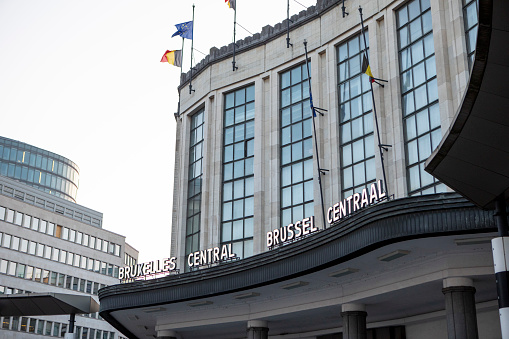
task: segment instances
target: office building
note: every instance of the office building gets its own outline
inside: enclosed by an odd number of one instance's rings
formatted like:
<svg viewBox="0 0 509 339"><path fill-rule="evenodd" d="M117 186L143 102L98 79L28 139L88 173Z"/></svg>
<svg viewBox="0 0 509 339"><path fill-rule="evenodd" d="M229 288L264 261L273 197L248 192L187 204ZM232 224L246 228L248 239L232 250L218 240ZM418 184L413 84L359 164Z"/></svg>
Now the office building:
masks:
<svg viewBox="0 0 509 339"><path fill-rule="evenodd" d="M57 155L20 142L8 139L2 139L3 154L16 154L16 158L3 159L0 166L11 169L14 162L14 178L0 176L0 294L33 293L43 293L50 292L96 296L100 288L118 283L118 268L125 265L124 258L130 258L130 262L136 261L138 253L135 249L125 243L125 237L102 228L103 214L72 202L77 190L64 189L67 184L60 186L59 195L68 195L66 200L58 197L53 193L52 179L58 177L64 182L63 174L78 168L70 161ZM0 338L32 338L63 337L68 328L69 314L60 316L37 316L29 317L1 316ZM124 337L96 313L76 317L75 333L82 339L114 339ZM34 183L26 185L27 173L38 173L39 177L44 177L44 173L51 178L49 185ZM41 168L42 162L55 164L56 171L52 174L49 167ZM21 168L21 180L17 178L18 168ZM35 154L36 159L35 164L31 162ZM77 181L77 169L73 177Z"/></svg>

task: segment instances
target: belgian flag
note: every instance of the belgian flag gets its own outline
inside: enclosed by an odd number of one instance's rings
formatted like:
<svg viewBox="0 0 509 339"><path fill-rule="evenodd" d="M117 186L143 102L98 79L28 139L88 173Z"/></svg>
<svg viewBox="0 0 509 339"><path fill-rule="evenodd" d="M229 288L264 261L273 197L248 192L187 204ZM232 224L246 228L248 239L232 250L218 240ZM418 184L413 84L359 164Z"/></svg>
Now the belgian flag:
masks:
<svg viewBox="0 0 509 339"><path fill-rule="evenodd" d="M236 5L235 7L236 0L225 0L225 2L228 6L228 7L233 9L236 10Z"/></svg>
<svg viewBox="0 0 509 339"><path fill-rule="evenodd" d="M375 80L372 74L369 63L366 57L366 55L363 55L362 70L362 72L370 77L370 81L373 82Z"/></svg>
<svg viewBox="0 0 509 339"><path fill-rule="evenodd" d="M182 65L182 50L173 50L171 51L167 50L164 54L160 62L167 62L172 65L179 67Z"/></svg>

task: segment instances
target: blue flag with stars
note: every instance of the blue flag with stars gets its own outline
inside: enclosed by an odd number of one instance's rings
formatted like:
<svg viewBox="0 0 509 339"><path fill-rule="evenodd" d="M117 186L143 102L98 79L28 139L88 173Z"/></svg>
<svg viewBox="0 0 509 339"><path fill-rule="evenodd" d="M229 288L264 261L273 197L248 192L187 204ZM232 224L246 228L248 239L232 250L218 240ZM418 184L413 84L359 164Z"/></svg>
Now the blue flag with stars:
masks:
<svg viewBox="0 0 509 339"><path fill-rule="evenodd" d="M184 38L193 40L193 21L189 21L189 22L180 23L175 25L177 29L177 33L176 31L172 36L173 37L178 35Z"/></svg>

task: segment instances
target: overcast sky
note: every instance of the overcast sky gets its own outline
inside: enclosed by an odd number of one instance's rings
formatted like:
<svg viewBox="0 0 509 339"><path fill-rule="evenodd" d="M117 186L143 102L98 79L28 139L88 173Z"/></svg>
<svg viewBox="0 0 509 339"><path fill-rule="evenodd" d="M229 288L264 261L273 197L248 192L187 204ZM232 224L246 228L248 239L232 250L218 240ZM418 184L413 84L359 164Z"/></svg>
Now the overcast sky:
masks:
<svg viewBox="0 0 509 339"><path fill-rule="evenodd" d="M199 62L211 48L229 44L233 38L233 10L228 8L222 0L135 0L0 0L0 135L27 143L67 157L80 167L80 185L77 198L79 204L104 214L103 228L126 236L127 242L140 251L140 262L169 257L172 201L175 134L176 125L173 114L177 110L179 68L159 62L165 50L181 49L183 39L171 36L175 31L174 24L192 20L192 4L196 4L194 37L195 63ZM286 18L287 0L237 0L237 22L252 33L260 32L263 26L276 24ZM295 14L317 2L313 0L290 0L290 14ZM190 40L185 40L184 55L184 72L190 69ZM238 26L237 39L251 35Z"/></svg>

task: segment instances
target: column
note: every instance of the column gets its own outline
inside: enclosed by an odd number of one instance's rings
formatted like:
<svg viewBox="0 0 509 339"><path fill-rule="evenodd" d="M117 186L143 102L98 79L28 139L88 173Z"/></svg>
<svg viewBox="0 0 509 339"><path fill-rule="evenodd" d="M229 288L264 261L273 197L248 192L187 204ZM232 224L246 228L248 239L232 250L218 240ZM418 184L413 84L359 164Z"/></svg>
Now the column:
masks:
<svg viewBox="0 0 509 339"><path fill-rule="evenodd" d="M342 310L341 315L343 319L343 339L367 339L366 318L367 314L365 310L365 305L361 304L342 304Z"/></svg>
<svg viewBox="0 0 509 339"><path fill-rule="evenodd" d="M442 291L445 296L446 311L447 323L448 339L478 339L478 334L476 312L475 303L473 281L468 278L456 277L454 278L447 278L443 280L443 287Z"/></svg>
<svg viewBox="0 0 509 339"><path fill-rule="evenodd" d="M247 339L268 339L268 332L269 330L267 321L257 320L249 320L247 326Z"/></svg>
<svg viewBox="0 0 509 339"><path fill-rule="evenodd" d="M499 237L492 239L492 243L494 266L497 288L500 321L501 325L502 339L509 339L509 230L506 207L505 197L502 195L496 199L496 211L494 215L498 229Z"/></svg>
<svg viewBox="0 0 509 339"><path fill-rule="evenodd" d="M162 330L157 332L157 338L160 339L178 339L179 337L177 333L175 331L171 330Z"/></svg>

